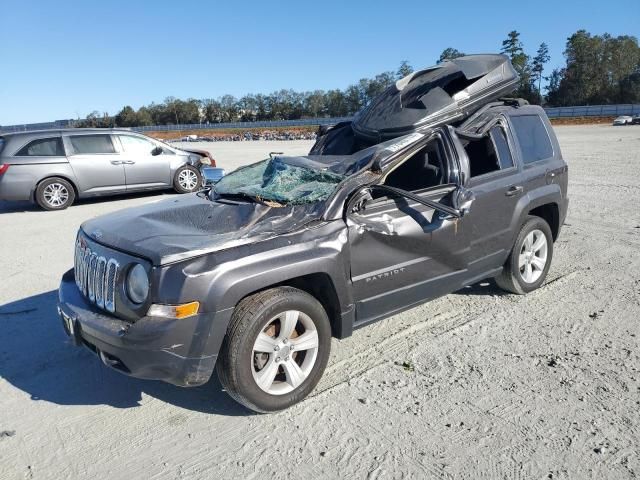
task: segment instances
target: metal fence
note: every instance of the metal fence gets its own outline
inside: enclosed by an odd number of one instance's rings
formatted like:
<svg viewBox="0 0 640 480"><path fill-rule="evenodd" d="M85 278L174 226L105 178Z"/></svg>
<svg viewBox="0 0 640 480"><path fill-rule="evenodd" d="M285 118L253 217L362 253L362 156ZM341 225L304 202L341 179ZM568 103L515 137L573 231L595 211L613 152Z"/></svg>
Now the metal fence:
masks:
<svg viewBox="0 0 640 480"><path fill-rule="evenodd" d="M549 118L594 117L600 116L605 117L625 115L636 115L640 114L640 104L621 104L617 105L601 105L581 106L546 108L544 108Z"/></svg>
<svg viewBox="0 0 640 480"><path fill-rule="evenodd" d="M245 122L233 122L209 124L205 123L193 124L146 126L142 127L133 127L132 130L141 132L152 131L176 131L210 129L243 129L262 128L267 129L274 128L308 126L329 125L350 120L350 117L342 117L338 118L316 118L288 120ZM593 117L610 117L622 115L640 115L640 104L620 104L618 105L599 105L564 107L546 108L545 111L550 118ZM72 127L74 120L59 120L54 122L20 125L0 126L0 133L6 133L47 129L54 129Z"/></svg>

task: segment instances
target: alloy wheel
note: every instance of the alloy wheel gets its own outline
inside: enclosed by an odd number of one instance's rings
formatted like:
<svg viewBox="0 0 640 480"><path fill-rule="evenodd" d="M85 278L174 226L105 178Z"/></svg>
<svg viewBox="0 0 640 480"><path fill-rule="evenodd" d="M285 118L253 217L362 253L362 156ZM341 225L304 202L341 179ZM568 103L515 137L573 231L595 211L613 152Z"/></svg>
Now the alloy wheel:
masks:
<svg viewBox="0 0 640 480"><path fill-rule="evenodd" d="M296 389L306 380L315 365L318 354L319 340L317 329L312 319L304 313L296 310L289 310L278 315L269 320L261 330L256 339L252 351L252 357L251 361L253 378L260 389L271 395L283 395Z"/></svg>
<svg viewBox="0 0 640 480"><path fill-rule="evenodd" d="M522 245L518 261L518 265L521 277L525 283L534 283L540 278L545 268L547 261L548 245L546 236L541 230L535 229L526 236Z"/></svg>
<svg viewBox="0 0 640 480"><path fill-rule="evenodd" d="M193 190L197 186L198 180L196 173L189 169L184 169L179 173L178 180L179 185L186 190Z"/></svg>
<svg viewBox="0 0 640 480"><path fill-rule="evenodd" d="M43 192L43 196L45 200L50 206L55 207L60 207L67 203L69 196L69 192L66 186L60 183L51 183L45 187Z"/></svg>

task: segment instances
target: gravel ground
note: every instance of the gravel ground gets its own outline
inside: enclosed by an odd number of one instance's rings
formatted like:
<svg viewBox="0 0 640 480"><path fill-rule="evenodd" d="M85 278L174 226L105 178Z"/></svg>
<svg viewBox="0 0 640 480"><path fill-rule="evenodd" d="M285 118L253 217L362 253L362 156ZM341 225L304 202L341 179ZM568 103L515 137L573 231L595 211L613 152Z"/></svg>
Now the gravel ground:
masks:
<svg viewBox="0 0 640 480"><path fill-rule="evenodd" d="M640 127L556 127L570 170L570 212L558 242L547 285L528 296L505 295L490 282L475 285L356 332L350 339L333 342L330 364L319 387L306 402L274 415L252 415L229 399L215 380L197 389L181 389L160 383L130 379L103 367L91 353L67 345L55 312L56 290L61 274L72 265L72 247L76 229L83 220L106 212L151 201L168 194L83 202L63 212L41 212L26 204L0 203L0 328L0 479L44 478L296 478L635 478L640 475L640 366L638 344L640 333ZM229 170L272 151L303 152L310 142L208 143L221 165Z"/></svg>

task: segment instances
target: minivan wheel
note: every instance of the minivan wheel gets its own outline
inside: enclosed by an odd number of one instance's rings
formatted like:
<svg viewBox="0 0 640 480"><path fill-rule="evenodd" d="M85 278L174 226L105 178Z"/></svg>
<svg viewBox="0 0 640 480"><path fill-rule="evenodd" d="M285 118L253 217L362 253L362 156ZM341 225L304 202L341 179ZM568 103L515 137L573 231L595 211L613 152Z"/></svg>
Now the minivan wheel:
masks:
<svg viewBox="0 0 640 480"><path fill-rule="evenodd" d="M534 216L529 216L519 232L511 252L504 266L503 271L495 280L498 285L505 290L517 294L525 294L538 288L544 283L551 263L553 252L553 240L550 227L544 219Z"/></svg>
<svg viewBox="0 0 640 480"><path fill-rule="evenodd" d="M281 410L301 401L313 390L324 372L330 354L331 334L330 322L322 305L312 296L298 289L290 287L278 287L254 294L242 300L235 309L216 364L217 373L221 383L230 396L251 410L263 413Z"/></svg>
<svg viewBox="0 0 640 480"><path fill-rule="evenodd" d="M176 171L174 178L174 189L179 193L189 193L197 191L201 188L202 182L202 177L200 171L196 168L190 165L184 165Z"/></svg>
<svg viewBox="0 0 640 480"><path fill-rule="evenodd" d="M43 180L38 186L36 190L35 199L38 205L45 210L60 210L65 209L73 203L75 199L75 192L73 186L65 179L57 177L54 177Z"/></svg>

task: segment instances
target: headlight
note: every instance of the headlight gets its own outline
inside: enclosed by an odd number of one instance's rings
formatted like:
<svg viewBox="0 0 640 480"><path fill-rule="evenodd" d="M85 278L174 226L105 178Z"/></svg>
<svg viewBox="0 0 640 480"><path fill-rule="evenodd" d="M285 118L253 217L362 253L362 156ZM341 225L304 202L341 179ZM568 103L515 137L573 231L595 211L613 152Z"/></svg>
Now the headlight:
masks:
<svg viewBox="0 0 640 480"><path fill-rule="evenodd" d="M135 264L129 271L127 277L126 286L127 294L131 301L137 304L140 304L146 301L149 291L149 280L145 268L140 264Z"/></svg>

